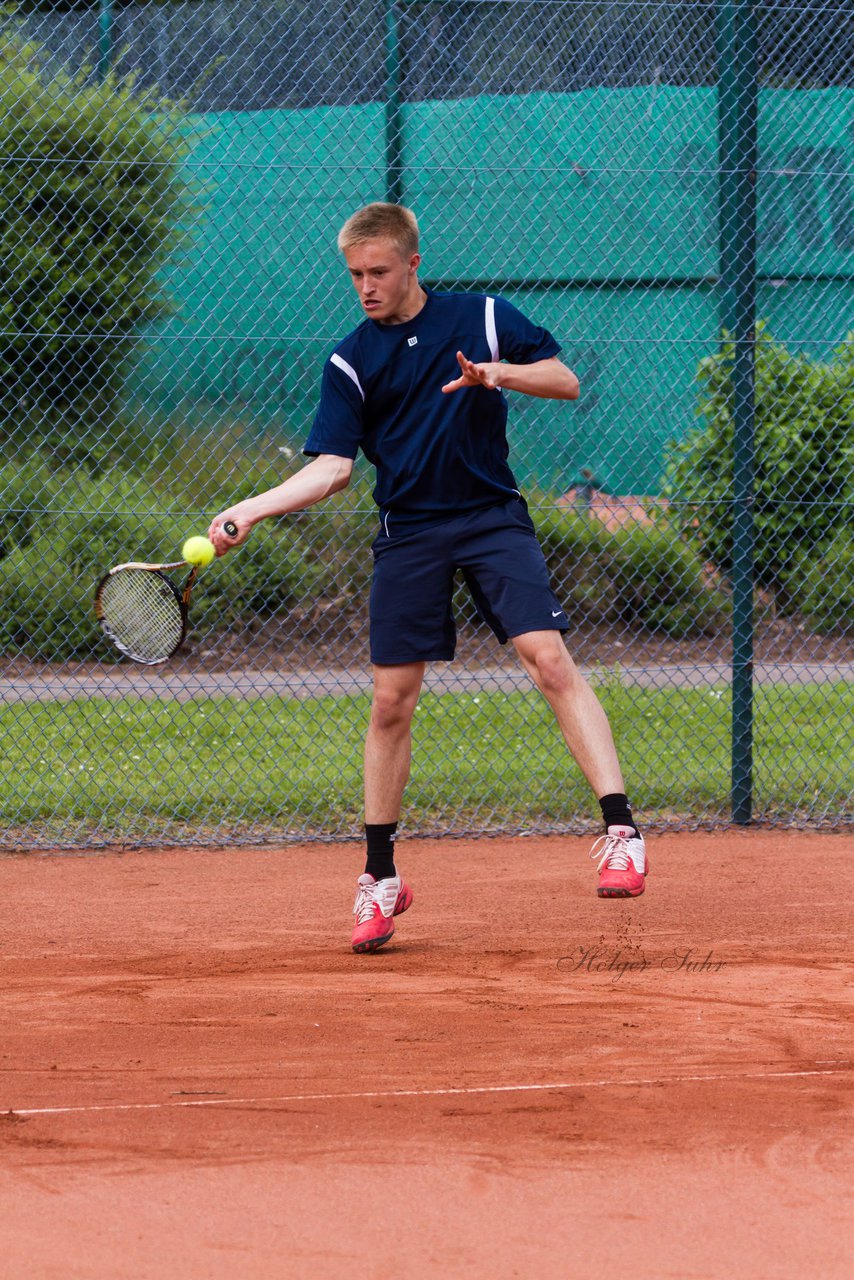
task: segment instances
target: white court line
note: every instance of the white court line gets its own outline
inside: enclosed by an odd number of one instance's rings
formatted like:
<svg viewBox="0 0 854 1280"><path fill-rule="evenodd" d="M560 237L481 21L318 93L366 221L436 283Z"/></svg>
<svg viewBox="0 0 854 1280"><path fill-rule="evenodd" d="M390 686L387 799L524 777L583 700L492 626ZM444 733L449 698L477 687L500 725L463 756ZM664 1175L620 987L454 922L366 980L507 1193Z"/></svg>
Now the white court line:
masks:
<svg viewBox="0 0 854 1280"><path fill-rule="evenodd" d="M388 1099L532 1092L541 1092L610 1087L633 1087L665 1084L670 1085L699 1082L719 1082L731 1080L774 1079L845 1074L851 1070L851 1064L845 1064L835 1069L759 1072L642 1078L632 1078L494 1086L470 1086L429 1089L411 1089L281 1095L252 1098L237 1098L225 1097L145 1103L122 1103L22 1109L18 1108L0 1109L0 1115L26 1116L117 1111L137 1111L180 1108L222 1106L247 1106L318 1101Z"/></svg>

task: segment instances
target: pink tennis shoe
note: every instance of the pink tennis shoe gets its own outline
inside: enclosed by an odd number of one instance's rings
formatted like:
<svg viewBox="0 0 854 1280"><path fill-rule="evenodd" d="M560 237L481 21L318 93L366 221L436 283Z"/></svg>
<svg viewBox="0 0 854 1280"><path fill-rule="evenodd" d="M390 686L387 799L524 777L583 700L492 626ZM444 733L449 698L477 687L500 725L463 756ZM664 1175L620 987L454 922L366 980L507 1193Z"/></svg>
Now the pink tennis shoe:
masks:
<svg viewBox="0 0 854 1280"><path fill-rule="evenodd" d="M390 940L395 930L394 917L408 909L413 899L412 891L401 879L399 875L377 881L366 872L357 879L357 892L353 911L355 922L352 938L352 950L358 953L373 952Z"/></svg>
<svg viewBox="0 0 854 1280"><path fill-rule="evenodd" d="M607 834L599 838L590 851L590 858L598 859L599 881L597 891L598 896L603 898L636 897L644 892L646 876L649 872L649 864L642 835Z"/></svg>

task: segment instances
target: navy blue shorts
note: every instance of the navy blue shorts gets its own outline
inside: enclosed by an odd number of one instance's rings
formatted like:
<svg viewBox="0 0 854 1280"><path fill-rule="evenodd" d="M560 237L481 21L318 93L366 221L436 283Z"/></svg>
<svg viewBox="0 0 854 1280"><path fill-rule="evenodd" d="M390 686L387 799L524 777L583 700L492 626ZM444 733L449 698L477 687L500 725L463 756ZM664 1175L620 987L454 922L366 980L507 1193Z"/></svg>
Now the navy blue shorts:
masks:
<svg viewBox="0 0 854 1280"><path fill-rule="evenodd" d="M455 652L456 630L452 609L455 571L461 570L478 611L502 643L526 632L545 630L568 631L567 618L552 589L545 560L524 500L516 497L505 504L481 509L414 531L395 532L393 513L373 543L374 569L370 600L371 662L382 665L451 660Z"/></svg>

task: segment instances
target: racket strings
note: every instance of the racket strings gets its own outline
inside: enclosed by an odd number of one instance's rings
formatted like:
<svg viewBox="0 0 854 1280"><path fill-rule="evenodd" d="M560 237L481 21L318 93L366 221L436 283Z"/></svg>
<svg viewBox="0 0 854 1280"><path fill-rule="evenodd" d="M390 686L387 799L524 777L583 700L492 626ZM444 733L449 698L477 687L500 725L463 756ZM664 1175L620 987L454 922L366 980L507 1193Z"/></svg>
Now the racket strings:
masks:
<svg viewBox="0 0 854 1280"><path fill-rule="evenodd" d="M101 624L104 631L120 650L138 661L150 663L165 660L177 649L183 639L184 621L180 601L172 584L162 573L139 569L122 569L108 577L102 587L100 597Z"/></svg>

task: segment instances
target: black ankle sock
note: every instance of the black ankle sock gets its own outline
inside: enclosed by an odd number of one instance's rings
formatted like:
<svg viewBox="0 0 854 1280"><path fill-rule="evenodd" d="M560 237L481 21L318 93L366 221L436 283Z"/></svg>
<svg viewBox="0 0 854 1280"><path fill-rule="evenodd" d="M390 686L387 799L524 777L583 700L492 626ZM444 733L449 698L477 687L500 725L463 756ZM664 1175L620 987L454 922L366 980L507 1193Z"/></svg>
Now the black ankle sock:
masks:
<svg viewBox="0 0 854 1280"><path fill-rule="evenodd" d="M614 825L626 826L632 828L636 834L641 835L633 818L626 794L613 793L602 797L599 801L606 829Z"/></svg>
<svg viewBox="0 0 854 1280"><path fill-rule="evenodd" d="M365 824L365 829L367 844L367 860L365 869L366 873L372 875L376 881L395 876L396 872L394 861L394 842L398 824L396 822L383 824Z"/></svg>

